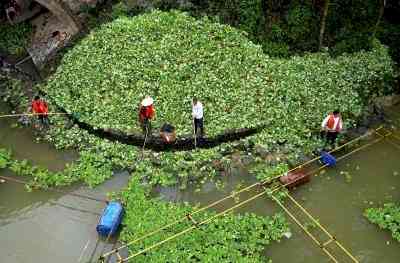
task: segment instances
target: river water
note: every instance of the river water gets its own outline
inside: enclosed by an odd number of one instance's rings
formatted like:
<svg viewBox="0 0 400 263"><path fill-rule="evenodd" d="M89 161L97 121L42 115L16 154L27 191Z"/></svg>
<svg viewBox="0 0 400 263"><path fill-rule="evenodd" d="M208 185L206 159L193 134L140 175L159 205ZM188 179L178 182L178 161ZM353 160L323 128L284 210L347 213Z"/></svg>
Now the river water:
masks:
<svg viewBox="0 0 400 263"><path fill-rule="evenodd" d="M23 185L9 181L0 185L0 263L55 263L88 262L94 251L93 258L97 258L105 245L109 249L111 245L101 240L97 243L98 237L95 229L100 215L105 205L104 203L48 191L35 191L31 193L26 191ZM51 145L41 142L36 142L34 132L27 128L13 128L14 121L3 118L0 122L0 147L8 148L12 150L15 158L30 160L35 164L47 167L52 170L59 170L64 168L65 164L77 158L77 154L72 151L58 151ZM105 199L108 192L117 191L126 186L129 179L129 173L121 172L105 183L95 189L91 189L77 185L61 189L64 191L88 196L100 199ZM13 175L10 170L0 169L0 175L22 179ZM0 106L0 111L7 109L4 105Z"/></svg>
<svg viewBox="0 0 400 263"><path fill-rule="evenodd" d="M311 182L292 191L292 196L297 200L347 248L361 262L400 262L400 244L392 239L389 232L380 230L377 226L369 223L362 215L365 208L381 205L386 202L400 200L400 150L385 140L341 160L337 166L312 178ZM29 194L20 184L8 182L0 185L0 262L20 263L73 262L88 262L92 255L92 251L96 251L95 258L106 244L100 242L96 248L97 234L95 230L99 215L104 207L103 203L51 192L37 191ZM46 143L36 143L32 132L28 129L12 128L13 122L0 120L0 146L11 148L19 159L25 158L54 170L62 169L66 163L76 158L74 152L59 152ZM200 186L190 186L184 190L177 188L162 188L154 190L154 194L174 202L186 202L204 205L223 197L240 188L257 181L242 169L233 169L231 174L219 178L225 186L219 190L212 181ZM326 256L288 216L293 235L267 247L264 254L275 262L308 263L317 263L330 262ZM99 198L105 198L107 192L122 189L130 178L127 173L122 173L93 190L77 185L62 189ZM264 216L283 211L268 197L262 197L236 210L237 213L252 212ZM352 262L337 247L329 245L329 249L340 262ZM288 201L285 201L291 212L304 223L308 222L305 216ZM213 208L220 211L233 205L235 201L231 199ZM238 196L240 202L255 194L253 190ZM322 242L329 239L315 229L311 229ZM10 171L0 169L0 176L14 176ZM398 118L400 109L392 109L392 116ZM390 140L400 145L400 141Z"/></svg>

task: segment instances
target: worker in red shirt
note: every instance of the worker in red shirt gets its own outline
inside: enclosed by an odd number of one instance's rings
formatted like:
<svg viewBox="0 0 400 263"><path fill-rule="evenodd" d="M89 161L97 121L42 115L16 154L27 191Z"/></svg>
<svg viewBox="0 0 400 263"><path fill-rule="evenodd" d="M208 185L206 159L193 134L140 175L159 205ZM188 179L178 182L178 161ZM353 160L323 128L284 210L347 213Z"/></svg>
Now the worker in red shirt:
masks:
<svg viewBox="0 0 400 263"><path fill-rule="evenodd" d="M143 132L146 136L151 133L151 121L155 116L155 111L154 104L153 106L154 101L150 96L146 96L142 101L140 104L139 109L139 120L141 124L143 131Z"/></svg>
<svg viewBox="0 0 400 263"><path fill-rule="evenodd" d="M339 110L335 110L327 116L326 117L323 121L321 127L324 132L325 132L327 141L334 145L335 142L338 135L341 131L343 127L343 123Z"/></svg>
<svg viewBox="0 0 400 263"><path fill-rule="evenodd" d="M32 100L31 107L32 113L37 114L38 118L38 119L42 125L47 125L49 124L48 115L48 104L38 96L35 96L33 102Z"/></svg>

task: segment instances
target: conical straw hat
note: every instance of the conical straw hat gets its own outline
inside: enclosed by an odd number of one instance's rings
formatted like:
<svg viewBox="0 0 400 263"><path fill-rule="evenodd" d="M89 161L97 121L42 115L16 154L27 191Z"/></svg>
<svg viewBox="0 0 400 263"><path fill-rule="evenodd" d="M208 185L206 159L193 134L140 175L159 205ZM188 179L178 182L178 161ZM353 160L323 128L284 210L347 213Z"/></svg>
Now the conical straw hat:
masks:
<svg viewBox="0 0 400 263"><path fill-rule="evenodd" d="M153 100L150 96L147 96L142 100L141 105L147 107L145 106L149 106L152 105L154 101Z"/></svg>

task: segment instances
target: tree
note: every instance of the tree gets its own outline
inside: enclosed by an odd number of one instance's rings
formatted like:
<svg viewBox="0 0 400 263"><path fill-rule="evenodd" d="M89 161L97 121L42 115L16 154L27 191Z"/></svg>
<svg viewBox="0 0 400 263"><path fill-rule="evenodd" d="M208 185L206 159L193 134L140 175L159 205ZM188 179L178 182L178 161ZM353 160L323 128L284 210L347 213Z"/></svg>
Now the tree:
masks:
<svg viewBox="0 0 400 263"><path fill-rule="evenodd" d="M324 36L326 23L327 13L328 15L328 10L330 2L330 0L325 0L322 12L321 24L320 28L319 41L319 45L318 50L321 50L323 43Z"/></svg>
<svg viewBox="0 0 400 263"><path fill-rule="evenodd" d="M380 1L381 3L379 13L376 24L375 25L372 36L375 37L377 30L379 26L381 20L383 16L386 4L386 0L382 0Z"/></svg>

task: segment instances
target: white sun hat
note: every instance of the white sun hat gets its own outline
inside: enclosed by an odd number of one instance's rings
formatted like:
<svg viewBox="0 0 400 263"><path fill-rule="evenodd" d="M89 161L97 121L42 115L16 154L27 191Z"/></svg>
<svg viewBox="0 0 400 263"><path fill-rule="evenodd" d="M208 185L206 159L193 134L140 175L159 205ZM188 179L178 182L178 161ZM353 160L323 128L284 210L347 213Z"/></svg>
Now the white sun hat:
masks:
<svg viewBox="0 0 400 263"><path fill-rule="evenodd" d="M148 106L152 105L154 101L150 96L147 96L142 100L141 105L145 107Z"/></svg>

